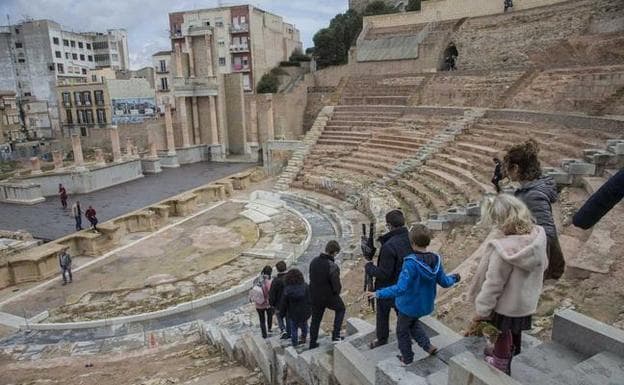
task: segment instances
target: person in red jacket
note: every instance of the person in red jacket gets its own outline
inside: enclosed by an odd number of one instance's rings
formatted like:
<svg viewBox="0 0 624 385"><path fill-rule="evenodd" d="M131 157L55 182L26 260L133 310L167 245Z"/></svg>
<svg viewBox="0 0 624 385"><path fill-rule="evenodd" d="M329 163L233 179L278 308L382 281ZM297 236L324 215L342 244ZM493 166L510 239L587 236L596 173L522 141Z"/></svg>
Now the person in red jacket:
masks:
<svg viewBox="0 0 624 385"><path fill-rule="evenodd" d="M97 231L96 224L97 226L98 220L96 216L96 212L94 208L90 205L86 211L84 216L88 219L91 224L94 231Z"/></svg>
<svg viewBox="0 0 624 385"><path fill-rule="evenodd" d="M59 195L62 205L63 209L66 209L67 207L67 202L68 196L66 190L62 184L59 184Z"/></svg>

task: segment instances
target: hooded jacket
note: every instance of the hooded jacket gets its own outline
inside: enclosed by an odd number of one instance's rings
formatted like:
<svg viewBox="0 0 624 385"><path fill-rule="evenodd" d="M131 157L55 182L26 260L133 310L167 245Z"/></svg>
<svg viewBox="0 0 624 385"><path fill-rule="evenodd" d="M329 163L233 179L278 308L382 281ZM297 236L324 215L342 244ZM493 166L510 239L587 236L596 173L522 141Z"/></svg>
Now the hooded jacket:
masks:
<svg viewBox="0 0 624 385"><path fill-rule="evenodd" d="M288 318L293 320L298 323L307 321L311 315L311 310L310 291L308 286L305 282L301 284L285 286L279 308L280 314L287 314Z"/></svg>
<svg viewBox="0 0 624 385"><path fill-rule="evenodd" d="M543 285L543 276L548 264L546 251L547 247L547 239L544 229L539 226L535 226L530 234L504 236L501 232L498 238L489 241L475 273L470 291L470 298L474 300L477 314L482 317L489 317L493 311L499 314L510 317L521 317L531 315L535 313Z"/></svg>
<svg viewBox="0 0 624 385"><path fill-rule="evenodd" d="M379 253L377 267L372 263L367 263L365 267L366 273L375 277L375 290L394 285L397 281L402 267L404 257L413 253L409 239L408 229L404 226L390 231L382 236L378 239L381 244L381 249Z"/></svg>
<svg viewBox="0 0 624 385"><path fill-rule="evenodd" d="M402 269L397 284L377 291L377 298L396 298L395 303L398 311L410 317L417 318L430 314L433 310L437 289L437 284L446 288L456 284L456 277L446 275L442 266L440 256L433 253L424 253L422 254L411 254L404 259Z"/></svg>
<svg viewBox="0 0 624 385"><path fill-rule="evenodd" d="M524 202L530 210L538 225L543 227L548 237L557 238L557 231L553 217L551 204L556 202L558 198L558 194L555 181L550 177L544 176L534 180L522 183L519 189L515 190L515 196Z"/></svg>
<svg viewBox="0 0 624 385"><path fill-rule="evenodd" d="M272 282L269 292L269 302L272 307L277 308L279 306L282 296L285 285L284 279L287 272L280 272Z"/></svg>
<svg viewBox="0 0 624 385"><path fill-rule="evenodd" d="M340 302L340 293L342 288L340 278L340 270L335 262L334 257L324 253L317 257L311 261L309 271L311 299L313 304L319 306L323 305L330 306Z"/></svg>

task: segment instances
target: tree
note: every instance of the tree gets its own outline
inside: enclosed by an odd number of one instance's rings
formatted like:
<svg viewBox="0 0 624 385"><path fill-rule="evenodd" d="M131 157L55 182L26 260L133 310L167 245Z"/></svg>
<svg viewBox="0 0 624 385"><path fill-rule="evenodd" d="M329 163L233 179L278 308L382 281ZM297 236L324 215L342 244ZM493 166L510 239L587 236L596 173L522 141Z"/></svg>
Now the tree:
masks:
<svg viewBox="0 0 624 385"><path fill-rule="evenodd" d="M262 77L258 83L256 89L257 93L277 93L279 86L279 80L277 76L270 72L262 76Z"/></svg>
<svg viewBox="0 0 624 385"><path fill-rule="evenodd" d="M396 13L397 9L387 4L384 1L378 0L368 4L364 10L363 13L364 16L368 16L384 14Z"/></svg>
<svg viewBox="0 0 624 385"><path fill-rule="evenodd" d="M406 8L406 11L420 11L421 9L421 0L409 0L408 4Z"/></svg>

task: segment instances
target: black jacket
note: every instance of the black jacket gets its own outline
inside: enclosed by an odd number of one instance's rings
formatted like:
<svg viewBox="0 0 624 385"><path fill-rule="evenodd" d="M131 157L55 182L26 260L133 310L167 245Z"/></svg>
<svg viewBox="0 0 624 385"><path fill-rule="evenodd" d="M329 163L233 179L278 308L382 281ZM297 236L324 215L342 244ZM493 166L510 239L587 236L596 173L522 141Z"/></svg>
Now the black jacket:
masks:
<svg viewBox="0 0 624 385"><path fill-rule="evenodd" d="M619 202L624 198L624 169L622 169L612 177L592 195L574 216L573 221L575 226L585 229L591 228Z"/></svg>
<svg viewBox="0 0 624 385"><path fill-rule="evenodd" d="M287 314L288 319L292 319L296 322L303 322L310 318L311 314L311 307L309 286L305 283L297 285L289 285L285 286L279 308L280 314Z"/></svg>
<svg viewBox="0 0 624 385"><path fill-rule="evenodd" d="M335 303L337 297L339 297L341 291L340 270L335 262L333 257L324 253L322 253L311 261L309 274L310 280L310 290L312 303L316 305L329 305Z"/></svg>
<svg viewBox="0 0 624 385"><path fill-rule="evenodd" d="M404 257L413 253L409 239L409 233L406 227L403 227L393 230L381 236L379 239L382 245L379 254L377 266L370 262L365 267L367 274L372 275L375 279L375 290L394 285L398 280L402 267Z"/></svg>
<svg viewBox="0 0 624 385"><path fill-rule="evenodd" d="M284 279L286 272L278 273L275 279L273 279L269 293L269 303L273 308L277 308L279 306L282 296L285 284Z"/></svg>

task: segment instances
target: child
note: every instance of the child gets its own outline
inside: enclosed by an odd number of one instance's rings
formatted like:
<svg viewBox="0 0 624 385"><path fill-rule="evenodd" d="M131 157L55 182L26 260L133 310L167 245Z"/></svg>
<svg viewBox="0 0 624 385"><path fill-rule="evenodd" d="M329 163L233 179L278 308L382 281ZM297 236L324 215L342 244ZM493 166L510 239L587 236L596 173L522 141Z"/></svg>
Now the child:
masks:
<svg viewBox="0 0 624 385"><path fill-rule="evenodd" d="M290 334L292 345L295 346L306 343L308 330L308 320L311 316L311 303L309 287L305 282L302 272L295 267L286 273L285 280L285 285L279 309L280 314L286 314L290 325ZM298 338L298 330L301 330L301 339Z"/></svg>
<svg viewBox="0 0 624 385"><path fill-rule="evenodd" d="M276 263L277 276L272 282L269 294L269 302L275 312L277 320L281 333L280 339L290 339L290 327L286 318L286 314L279 313L279 308L285 284L284 282L287 269L287 265L283 260Z"/></svg>
<svg viewBox="0 0 624 385"><path fill-rule="evenodd" d="M267 265L263 269L259 277L254 282L254 284L249 294L249 300L254 303L258 314L261 329L262 337L267 338L272 332L272 326L273 310L269 303L269 293L272 283L271 277L272 273L272 267Z"/></svg>
<svg viewBox="0 0 624 385"><path fill-rule="evenodd" d="M409 234L410 243L414 253L405 257L399 279L396 285L384 288L377 291L368 293L369 297L382 298L396 298L395 302L398 310L397 331L398 344L401 353L398 357L403 366L411 364L414 358L411 341L412 337L424 351L430 354L436 354L437 348L431 344L428 337L420 324L419 318L428 315L433 311L437 284L445 288L450 287L460 281L460 276L456 274L447 276L442 266L440 255L426 251L431 241L431 233L426 226L419 224L413 226Z"/></svg>

